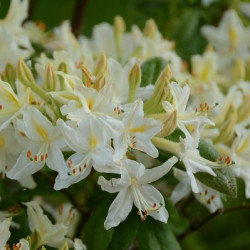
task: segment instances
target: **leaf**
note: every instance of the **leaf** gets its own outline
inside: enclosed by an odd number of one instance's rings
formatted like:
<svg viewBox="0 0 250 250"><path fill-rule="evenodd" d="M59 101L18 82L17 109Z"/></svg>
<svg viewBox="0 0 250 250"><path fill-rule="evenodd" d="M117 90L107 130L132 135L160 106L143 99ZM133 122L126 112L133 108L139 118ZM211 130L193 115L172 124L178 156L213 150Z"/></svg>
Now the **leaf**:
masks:
<svg viewBox="0 0 250 250"><path fill-rule="evenodd" d="M142 87L150 84L154 84L156 81L158 77L161 72L165 67L167 65L167 61L159 57L154 57L144 62L141 67L142 72L141 85Z"/></svg>
<svg viewBox="0 0 250 250"><path fill-rule="evenodd" d="M175 129L171 134L165 137L165 138L174 142L180 142L180 137L185 138L185 134L180 130L179 129Z"/></svg>
<svg viewBox="0 0 250 250"><path fill-rule="evenodd" d="M161 222L155 220L149 217L142 223L141 224L138 233L138 240L139 250L147 250L151 249L158 250L180 250L181 248L174 235L169 224L165 224Z"/></svg>
<svg viewBox="0 0 250 250"><path fill-rule="evenodd" d="M215 172L217 176L211 176L210 174L204 173L199 173L195 174L196 178L204 184L208 186L221 192L236 198L237 196L237 181L235 176L233 172L230 167L224 167L226 168L218 169L214 169L214 173ZM201 139L199 146L200 155L205 158L212 161L216 161L220 155L216 149L211 145L205 141Z"/></svg>
<svg viewBox="0 0 250 250"><path fill-rule="evenodd" d="M83 242L87 245L87 249L96 250L106 250L112 238L112 237L114 230L113 228L106 230L104 227L104 222L106 218L108 211L108 209L111 203L113 199L113 194L112 196L112 200L110 198L105 200L105 201L98 206L91 217L86 224L83 231L84 231Z"/></svg>
<svg viewBox="0 0 250 250"><path fill-rule="evenodd" d="M170 201L166 200L166 208L169 213L169 218L168 223L171 228L173 232L173 233L178 235L182 233L188 228L189 222L180 212L178 212L176 208Z"/></svg>
<svg viewBox="0 0 250 250"><path fill-rule="evenodd" d="M116 249L123 250L127 250L136 237L139 225L141 222L135 212L136 211L134 211L130 213L130 214L126 219L126 220L121 223L118 227L116 227L114 231L112 240L108 248L110 250L118 250Z"/></svg>

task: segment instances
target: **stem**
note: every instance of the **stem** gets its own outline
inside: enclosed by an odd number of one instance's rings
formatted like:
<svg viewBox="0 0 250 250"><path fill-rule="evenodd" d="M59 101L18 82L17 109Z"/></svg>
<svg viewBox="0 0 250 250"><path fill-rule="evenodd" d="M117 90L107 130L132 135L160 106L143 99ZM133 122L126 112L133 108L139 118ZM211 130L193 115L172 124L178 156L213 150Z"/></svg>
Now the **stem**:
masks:
<svg viewBox="0 0 250 250"><path fill-rule="evenodd" d="M72 31L77 38L81 32L82 25L83 23L85 10L86 8L87 0L76 0L76 2L74 10L72 17L71 25L72 27Z"/></svg>
<svg viewBox="0 0 250 250"><path fill-rule="evenodd" d="M200 221L194 221L194 222L190 224L189 228L185 232L178 236L178 240L180 241L182 240L191 234L199 230L199 229L210 221L217 217L219 215L225 214L234 211L244 209L250 209L250 204L241 204L243 205L234 206L226 209L220 208L215 211L215 212L209 215Z"/></svg>

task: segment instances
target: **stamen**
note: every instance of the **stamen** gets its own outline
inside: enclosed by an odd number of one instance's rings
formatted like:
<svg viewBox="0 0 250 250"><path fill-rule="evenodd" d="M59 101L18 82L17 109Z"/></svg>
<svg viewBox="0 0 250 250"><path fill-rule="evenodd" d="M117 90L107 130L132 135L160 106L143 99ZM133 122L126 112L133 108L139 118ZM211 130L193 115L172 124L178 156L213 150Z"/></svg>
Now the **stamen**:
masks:
<svg viewBox="0 0 250 250"><path fill-rule="evenodd" d="M27 153L27 158L30 158L32 154L31 150L28 150Z"/></svg>

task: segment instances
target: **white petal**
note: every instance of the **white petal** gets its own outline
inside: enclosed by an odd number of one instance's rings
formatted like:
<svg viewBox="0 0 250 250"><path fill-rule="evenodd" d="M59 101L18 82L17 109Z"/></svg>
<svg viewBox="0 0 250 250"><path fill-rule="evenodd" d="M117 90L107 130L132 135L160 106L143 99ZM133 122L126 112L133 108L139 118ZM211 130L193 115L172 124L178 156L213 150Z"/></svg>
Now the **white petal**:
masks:
<svg viewBox="0 0 250 250"><path fill-rule="evenodd" d="M169 172L172 167L178 160L175 156L174 156L169 159L163 164L160 166L154 168L148 169L147 168L144 174L140 179L140 183L143 184L145 184L153 182L159 179Z"/></svg>
<svg viewBox="0 0 250 250"><path fill-rule="evenodd" d="M109 229L118 225L123 221L124 221L132 209L133 203L132 197L129 188L124 188L126 189L121 190L111 205L108 212L108 215L104 223L104 227L107 229Z"/></svg>
<svg viewBox="0 0 250 250"><path fill-rule="evenodd" d="M158 207L161 206L159 210L153 211L148 210L148 214L154 218L154 219L167 223L168 217L168 213L165 207L165 202L161 193L155 188L151 185L142 185L140 188L141 195L143 196L143 197L151 207L153 207L155 203L157 208ZM144 210L146 209L142 207L143 211Z"/></svg>

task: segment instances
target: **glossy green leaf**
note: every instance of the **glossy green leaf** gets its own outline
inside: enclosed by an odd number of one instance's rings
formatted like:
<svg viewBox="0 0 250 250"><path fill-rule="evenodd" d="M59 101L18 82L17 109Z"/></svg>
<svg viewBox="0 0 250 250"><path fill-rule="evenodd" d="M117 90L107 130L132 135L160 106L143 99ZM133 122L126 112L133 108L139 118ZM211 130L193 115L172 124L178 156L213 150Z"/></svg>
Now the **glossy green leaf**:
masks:
<svg viewBox="0 0 250 250"><path fill-rule="evenodd" d="M111 242L109 245L108 249L111 250L117 250L117 249L121 250L125 250L129 249L129 247L133 242L134 241L137 234L138 228L141 222L138 215L137 215L135 211L132 211L125 221L122 222L119 226L114 229L113 237Z"/></svg>
<svg viewBox="0 0 250 250"><path fill-rule="evenodd" d="M178 235L182 233L188 228L189 222L176 208L171 202L167 200L166 203L166 208L169 214L169 218L168 223L171 228L173 232L173 233Z"/></svg>
<svg viewBox="0 0 250 250"><path fill-rule="evenodd" d="M169 224L165 224L161 222L155 220L151 218L147 218L143 223L141 223L138 233L138 242L139 250L147 250L151 249L158 250L180 250L181 248L174 235Z"/></svg>
<svg viewBox="0 0 250 250"><path fill-rule="evenodd" d="M95 250L106 250L112 238L114 230L113 228L106 230L104 227L104 222L106 218L108 211L108 209L113 199L113 196L111 201L111 199L106 200L98 206L95 210L85 226L84 231L83 241L87 246L88 249Z"/></svg>
<svg viewBox="0 0 250 250"><path fill-rule="evenodd" d="M156 81L158 77L161 72L165 67L167 65L167 61L162 58L158 57L154 57L154 58L148 60L143 63L141 67L142 72L141 85L142 86L146 86L150 84L155 84Z"/></svg>

